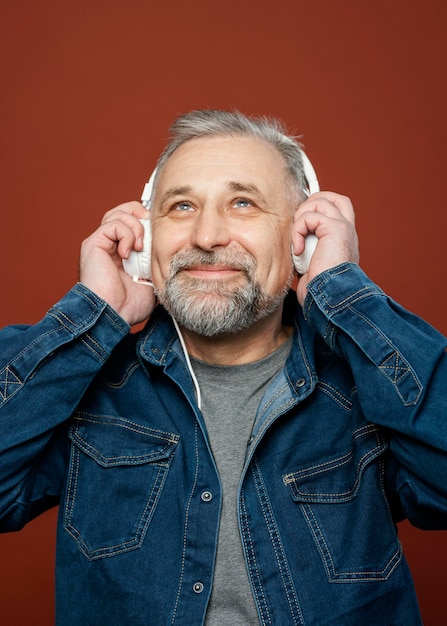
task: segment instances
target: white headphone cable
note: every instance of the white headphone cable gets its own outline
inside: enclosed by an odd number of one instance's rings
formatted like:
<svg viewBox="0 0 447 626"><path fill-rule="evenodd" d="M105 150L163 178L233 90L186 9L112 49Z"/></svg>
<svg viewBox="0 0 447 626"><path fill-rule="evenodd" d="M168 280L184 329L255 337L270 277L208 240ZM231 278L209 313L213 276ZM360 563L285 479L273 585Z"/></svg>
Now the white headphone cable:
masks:
<svg viewBox="0 0 447 626"><path fill-rule="evenodd" d="M178 335L179 340L184 354L188 369L190 373L196 392L196 396L198 407L201 411L201 393L199 384L194 372L187 349L183 336L181 332L178 324L176 320L171 316ZM154 287L153 283L133 277L133 281L143 285Z"/></svg>
<svg viewBox="0 0 447 626"><path fill-rule="evenodd" d="M194 372L187 349L183 336L181 332L178 324L174 317L172 319L175 327L183 350L186 361L191 377L193 381L196 392L197 402L198 408L201 409L201 393L199 384Z"/></svg>

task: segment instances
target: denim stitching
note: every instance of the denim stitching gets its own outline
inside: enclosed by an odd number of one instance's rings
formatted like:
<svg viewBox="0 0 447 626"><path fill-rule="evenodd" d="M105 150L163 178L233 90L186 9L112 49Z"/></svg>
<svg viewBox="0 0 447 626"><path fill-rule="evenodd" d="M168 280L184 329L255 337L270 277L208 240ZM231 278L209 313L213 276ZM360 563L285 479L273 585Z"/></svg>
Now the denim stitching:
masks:
<svg viewBox="0 0 447 626"><path fill-rule="evenodd" d="M139 521L134 537L117 545L106 546L90 550L81 533L76 527L72 525L72 515L77 497L79 469L80 465L80 449L74 447L72 457L73 463L71 463L67 488L67 496L64 509L65 517L64 526L68 533L72 536L81 552L91 561L114 556L136 549L142 545L148 525L151 519L162 490L163 485L166 479L169 463L159 464L157 473L153 482L152 487Z"/></svg>
<svg viewBox="0 0 447 626"><path fill-rule="evenodd" d="M81 283L77 283L73 288L73 292L79 295L84 299L88 301L94 308L98 308L98 306L104 307L104 301L98 296L93 292L89 290L87 292L84 288L86 287Z"/></svg>
<svg viewBox="0 0 447 626"><path fill-rule="evenodd" d="M99 343L95 340L93 338L89 333L85 333L84 335L79 338L80 342L91 352L103 363L105 363L107 359L106 357L108 356L106 352Z"/></svg>
<svg viewBox="0 0 447 626"><path fill-rule="evenodd" d="M322 392L329 396L332 399L344 410L349 411L352 409L352 402L336 389L336 388L322 380L317 383L317 387Z"/></svg>
<svg viewBox="0 0 447 626"><path fill-rule="evenodd" d="M90 315L85 317L80 325L71 318L62 310L54 306L47 312L48 316L53 318L58 322L72 334L74 329L81 332L85 329L91 327L92 323L99 318L102 314L113 324L115 328L121 331L126 324L125 322L120 323L107 309L107 304L99 299L90 298L90 295L75 287L71 290L83 299L88 301L92 308Z"/></svg>
<svg viewBox="0 0 447 626"><path fill-rule="evenodd" d="M274 404L277 400L283 393L289 389L289 387L287 383L283 384L278 390L269 400L265 405L262 410L259 414L257 418L257 420L261 420L262 419L264 414L268 412L272 404Z"/></svg>
<svg viewBox="0 0 447 626"><path fill-rule="evenodd" d="M163 440L163 441L167 440L171 443L177 444L180 439L180 436L176 434L150 428L140 424L138 424L128 419L114 416L98 416L98 415L82 411L78 411L74 416L74 419L79 422L84 421L94 423L98 423L117 425L137 433Z"/></svg>
<svg viewBox="0 0 447 626"><path fill-rule="evenodd" d="M0 373L0 384L3 389L0 388L0 396L4 402L10 397L16 393L23 385L23 381L19 377L15 371L8 365ZM12 390L10 389L12 386Z"/></svg>
<svg viewBox="0 0 447 626"><path fill-rule="evenodd" d="M197 485L199 469L198 437L198 424L196 420L195 427L195 447L196 465L194 479L191 491L188 500L186 508L183 538L183 544L181 566L181 570L179 580L178 590L172 616L171 624L173 624L176 618L176 614L178 607L185 570L186 549L187 541L187 534L189 519L189 512L194 493Z"/></svg>
<svg viewBox="0 0 447 626"><path fill-rule="evenodd" d="M422 386L413 370L399 352L396 349L395 352L378 366L379 369L394 386L398 395L401 399L404 406L416 405L422 393ZM409 400L407 392L407 397L405 398L399 388L399 384L408 375L412 377L415 387L419 390L414 400ZM394 361L394 364L390 365L387 363Z"/></svg>
<svg viewBox="0 0 447 626"><path fill-rule="evenodd" d="M290 399L282 403L275 412L262 426L262 427L256 435L255 441L260 440L273 421L287 410L295 405L295 401ZM262 412L265 413L265 411Z"/></svg>
<svg viewBox="0 0 447 626"><path fill-rule="evenodd" d="M352 305L357 303L369 297L380 295L369 287L364 287L349 295L346 299L339 302L333 305L320 293L321 298L323 299L326 305L325 312L328 317L330 317L337 313L341 312L352 307Z"/></svg>
<svg viewBox="0 0 447 626"><path fill-rule="evenodd" d="M386 374L389 378L393 380L393 383L397 386L400 381L405 377L407 373L411 373L411 368L402 360L404 364L400 365L401 355L396 351L388 357L379 367L379 369L384 370L388 370L390 373L390 375Z"/></svg>
<svg viewBox="0 0 447 626"><path fill-rule="evenodd" d="M378 368L392 384L395 388L396 392L403 402L404 406L415 405L418 401L422 392L422 386L416 374L403 356L394 345L382 331L366 317L358 311L353 310L353 313L357 315L380 336L383 341L392 351L391 355L387 356L385 360L377 364ZM405 399L400 390L398 384L407 374L410 375L414 383L414 387L418 392L414 400ZM388 361L394 362L394 365L389 365ZM412 387L411 391L415 391Z"/></svg>
<svg viewBox="0 0 447 626"><path fill-rule="evenodd" d="M322 556L324 565L330 582L374 582L378 580L388 580L401 561L401 550L400 545L390 558L382 570L343 572L337 573L332 557L319 524L314 515L311 505L307 504L302 504L300 506L307 521L319 551ZM325 549L323 551L320 541L320 539Z"/></svg>
<svg viewBox="0 0 447 626"><path fill-rule="evenodd" d="M286 484L291 482L301 475L307 476L325 472L326 471L330 471L332 467L337 467L345 462L332 466L333 463L352 455L352 451L350 451L334 460L327 461L301 470L297 472L290 473L285 475L283 479L288 479ZM373 424L367 424L357 429L352 433L353 441L373 433L378 433L379 431L377 426ZM307 474L311 470L316 470L311 474ZM376 440L379 445L379 441L376 435Z"/></svg>
<svg viewBox="0 0 447 626"><path fill-rule="evenodd" d="M172 449L172 445L167 445L160 449L150 453L137 455L124 455L109 457L104 456L100 451L90 445L81 437L75 437L73 440L80 449L97 462L100 466L104 467L124 465L138 465L150 462L152 461L152 464L156 464L154 461L160 461L157 465L165 466L167 462L161 462Z"/></svg>
<svg viewBox="0 0 447 626"><path fill-rule="evenodd" d="M58 322L59 326L40 335L31 343L27 346L8 364L0 372L0 385L4 385L3 390L0 392L1 404L7 401L17 392L23 387L26 377L21 378L16 371L15 374L17 381L10 380L8 376L13 370L11 369L14 364L20 361L23 356L32 351L43 342L47 339L56 336L67 329L73 337L73 328L70 328L65 322L67 319L75 328L76 325L66 314L58 310L53 307L46 315L52 318ZM87 348L104 364L105 360L100 353L96 351L82 339ZM95 312L86 320L87 324L83 325L84 328L90 324L90 320L94 320L97 312ZM108 319L112 321L116 327L122 330L113 318L107 314ZM99 347L99 345L89 334L88 337L92 343ZM29 373L31 375L36 368ZM14 386L11 391L10 386ZM101 351L103 355L105 351Z"/></svg>
<svg viewBox="0 0 447 626"><path fill-rule="evenodd" d="M276 559L287 600L294 624L304 624L295 588L284 550L279 532L270 503L262 476L261 471L256 459L253 459L252 468L252 472L259 501L263 515L276 557Z"/></svg>
<svg viewBox="0 0 447 626"><path fill-rule="evenodd" d="M331 554L317 521L314 516L311 505L307 504L300 505L313 537L322 558L325 569L329 580L333 577L333 573L331 575L331 568L334 572L335 570ZM315 531L311 519L311 517L319 531L320 531L318 537ZM329 569L328 561L332 565ZM321 549L323 544L325 552Z"/></svg>
<svg viewBox="0 0 447 626"><path fill-rule="evenodd" d="M307 499L312 498L315 502L319 498L330 498L332 502L341 502L352 496L356 491L360 481L361 476L365 467L371 458L375 458L379 454L387 448L386 443L379 438L377 426L370 425L361 428L354 432L354 440L372 433L376 434L376 446L368 451L359 459L356 469L356 479L354 484L349 490L339 493L310 493L302 492L296 483L302 478L310 478L341 467L347 463L353 458L353 454L352 450L336 459L283 476L283 481L285 485L293 485L292 490L301 497Z"/></svg>
<svg viewBox="0 0 447 626"><path fill-rule="evenodd" d="M324 331L324 339L329 346L331 346L331 347L335 345L335 336L337 332L337 329L334 324L329 321L328 322Z"/></svg>
<svg viewBox="0 0 447 626"><path fill-rule="evenodd" d="M299 347L303 362L304 362L308 376L309 376L309 380L312 380L312 372L308 358L302 342L302 338L300 333L297 333L297 342Z"/></svg>
<svg viewBox="0 0 447 626"><path fill-rule="evenodd" d="M48 311L47 315L52 318L56 321L65 329L69 331L71 335L74 335L74 330L83 331L83 329L89 328L94 320L98 318L98 311L96 310L91 312L89 316L82 320L82 324L81 325L72 320L63 310L57 309L53 307Z"/></svg>
<svg viewBox="0 0 447 626"><path fill-rule="evenodd" d="M273 624L269 610L264 591L256 558L250 526L248 520L248 516L245 499L245 490L242 488L240 501L242 513L241 518L242 539L246 550L249 571L253 582L253 586L259 609L261 624Z"/></svg>
<svg viewBox="0 0 447 626"><path fill-rule="evenodd" d="M105 311L102 312L107 319L114 325L117 330L122 331L123 329L123 324L118 323L116 319L105 310Z"/></svg>
<svg viewBox="0 0 447 626"><path fill-rule="evenodd" d="M297 487L296 490L299 495L303 497L322 497L329 498L329 497L335 501L338 501L354 494L359 483L360 477L369 457L373 456L379 451L385 449L385 446L377 446L361 457L357 466L357 478L352 488L344 492L336 493L324 493L310 494L301 492ZM352 451L343 457L340 457L340 462L324 470L310 473L305 476L307 478L324 473L325 472L334 470L348 463L352 458ZM288 480L286 484L293 482L293 480Z"/></svg>
<svg viewBox="0 0 447 626"><path fill-rule="evenodd" d="M137 548L142 545L145 535L144 531L147 527L154 511L161 492L162 487L167 474L168 465L166 464L163 472L163 466L159 466L150 494L136 530L134 538L115 546L101 548L93 551L92 554L97 554L99 559L105 552L110 552L110 548L114 550L110 557ZM103 556L109 556L107 553Z"/></svg>
<svg viewBox="0 0 447 626"><path fill-rule="evenodd" d="M383 292L380 289L373 285L367 285L362 287L355 292L351 294L341 301L336 304L332 305L323 291L327 282L338 276L350 271L349 267L344 266L339 269L332 270L325 276L323 276L317 285L310 284L309 289L312 292L317 291L321 301L324 302L326 307L324 311L326 315L338 310L340 311L354 303L368 297L377 295L384 296Z"/></svg>
<svg viewBox="0 0 447 626"><path fill-rule="evenodd" d="M42 334L31 343L28 345L7 364L0 372L0 381L5 383L3 400L0 405L10 399L18 391L23 387L26 377L20 378L17 372L18 368L13 368L13 365L19 363L23 356L30 352L44 340L56 334L60 333L62 329L60 327ZM21 381L21 385L15 386L12 392L9 392L10 380L8 382L6 372L14 371L17 379ZM33 372L37 366L31 371L30 376ZM5 378L1 379L3 375Z"/></svg>
<svg viewBox="0 0 447 626"><path fill-rule="evenodd" d="M67 494L64 507L64 519L69 520L71 516L70 513L73 509L77 491L77 482L80 452L77 448L72 448L72 452L70 461L70 465L67 484Z"/></svg>
<svg viewBox="0 0 447 626"><path fill-rule="evenodd" d="M118 544L89 550L87 544L84 540L80 531L70 523L71 515L70 514L65 525L66 530L75 540L81 552L91 561L114 556L136 549L142 545L145 535L145 528L147 528L158 501L167 472L167 465L165 471L161 471L164 469L160 466L155 478L153 485L133 538ZM72 499L74 507L75 496Z"/></svg>
<svg viewBox="0 0 447 626"><path fill-rule="evenodd" d="M134 372L142 366L136 361L129 365L125 372L120 380L115 382L108 380L104 380L104 384L111 388L115 389L119 389L124 387Z"/></svg>

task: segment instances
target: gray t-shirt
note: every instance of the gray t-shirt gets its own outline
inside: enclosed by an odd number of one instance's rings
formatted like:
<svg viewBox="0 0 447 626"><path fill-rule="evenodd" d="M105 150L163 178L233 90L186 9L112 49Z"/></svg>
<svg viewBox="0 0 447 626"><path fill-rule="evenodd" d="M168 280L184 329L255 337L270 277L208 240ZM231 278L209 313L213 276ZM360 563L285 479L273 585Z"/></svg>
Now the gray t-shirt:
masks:
<svg viewBox="0 0 447 626"><path fill-rule="evenodd" d="M223 492L223 503L219 534L215 574L211 598L206 617L206 626L228 626L257 625L259 621L246 569L237 520L237 492L246 454L247 447L260 401L270 381L283 369L293 342L291 337L274 352L263 359L252 363L232 366L222 366L214 365L192 358L191 362L200 387L202 398L202 411L208 432L211 447L221 480Z"/></svg>

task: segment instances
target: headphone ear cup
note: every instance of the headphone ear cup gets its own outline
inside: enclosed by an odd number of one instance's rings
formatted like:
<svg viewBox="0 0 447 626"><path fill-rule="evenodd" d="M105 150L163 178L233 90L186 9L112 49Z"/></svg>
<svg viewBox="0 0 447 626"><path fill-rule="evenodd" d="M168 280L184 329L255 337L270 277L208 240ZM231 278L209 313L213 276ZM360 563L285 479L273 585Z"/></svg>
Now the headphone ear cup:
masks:
<svg viewBox="0 0 447 626"><path fill-rule="evenodd" d="M141 252L131 251L128 258L123 260L124 271L135 279L147 280L151 280L151 227L150 220L146 219L141 219L140 221L144 228L143 245L143 249Z"/></svg>
<svg viewBox="0 0 447 626"><path fill-rule="evenodd" d="M306 236L304 252L299 256L295 255L293 251L293 245L292 248L292 254L294 266L298 274L301 275L305 274L308 271L311 258L315 250L316 246L318 242L318 238L314 234L310 234Z"/></svg>

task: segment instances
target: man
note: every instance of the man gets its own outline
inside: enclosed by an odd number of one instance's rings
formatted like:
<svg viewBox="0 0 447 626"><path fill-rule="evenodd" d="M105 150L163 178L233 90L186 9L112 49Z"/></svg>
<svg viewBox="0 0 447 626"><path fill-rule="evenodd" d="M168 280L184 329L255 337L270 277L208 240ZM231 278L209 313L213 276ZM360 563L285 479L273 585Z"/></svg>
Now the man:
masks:
<svg viewBox="0 0 447 626"><path fill-rule="evenodd" d="M159 160L149 212L135 201L108 211L100 227L82 245L79 282L37 325L2 330L3 393L0 407L1 485L1 529L14 531L48 507L61 503L58 530L57 573L57 619L59 624L350 624L421 624L413 586L394 525L405 517L422 528L446 528L447 517L446 341L435 330L391 301L359 268L354 213L349 198L325 191L307 198L301 151L276 123L218 111L197 111L177 119L172 129L172 140ZM143 249L143 219L151 219L153 288L132 280L123 269L122 260ZM307 272L298 277L296 293L289 289L293 279L292 251L300 256L310 233L319 239ZM128 333L131 326L150 317L147 326L139 333Z"/></svg>

